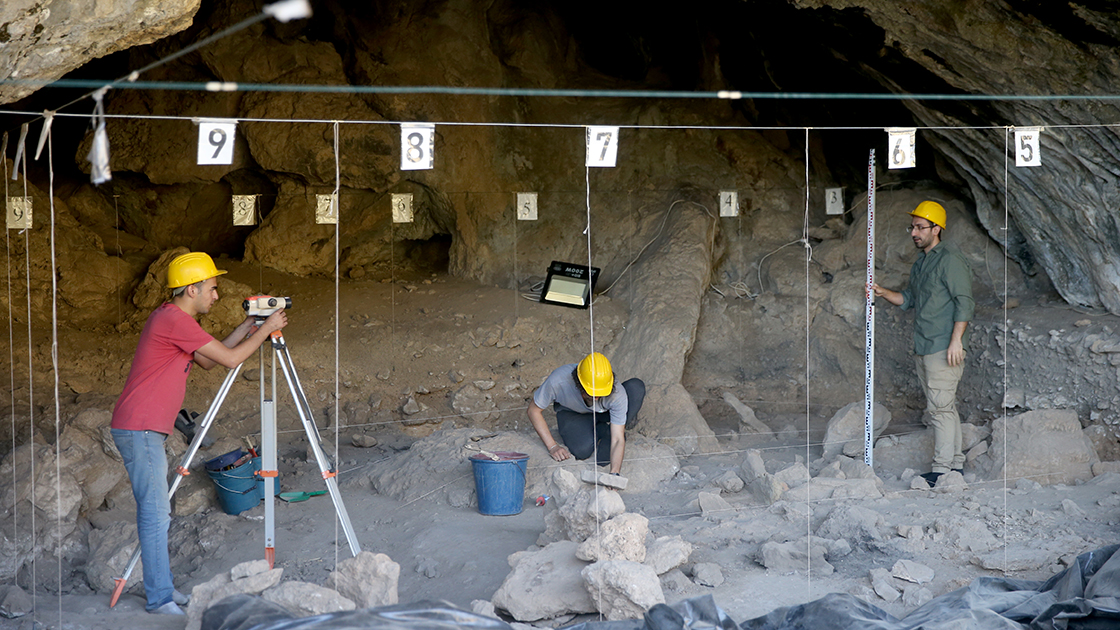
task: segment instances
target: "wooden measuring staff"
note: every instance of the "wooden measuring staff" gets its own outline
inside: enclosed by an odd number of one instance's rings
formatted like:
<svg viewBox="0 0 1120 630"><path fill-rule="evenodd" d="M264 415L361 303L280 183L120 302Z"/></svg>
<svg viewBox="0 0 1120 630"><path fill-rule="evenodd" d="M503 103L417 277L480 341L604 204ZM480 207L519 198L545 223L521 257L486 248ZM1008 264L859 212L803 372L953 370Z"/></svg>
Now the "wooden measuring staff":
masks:
<svg viewBox="0 0 1120 630"><path fill-rule="evenodd" d="M356 556L361 550L339 490L335 471L331 467L321 443L321 439L308 402L291 359L289 349L280 330L271 333L272 363L270 381L270 397L266 398L263 364L264 345L260 349L260 401L262 470L258 473L264 480L265 522L265 558L272 569L275 561L275 486L277 474L276 367L279 363L293 399L309 442L332 500L352 554ZM176 475L169 488L169 497L173 497L183 478L190 474L189 468L243 364L240 364L227 374L176 471ZM137 545L121 578L114 578L116 584L109 607L115 606L140 558L140 549ZM244 301L243 307L261 323L275 310L251 312L251 301L284 299L261 296Z"/></svg>

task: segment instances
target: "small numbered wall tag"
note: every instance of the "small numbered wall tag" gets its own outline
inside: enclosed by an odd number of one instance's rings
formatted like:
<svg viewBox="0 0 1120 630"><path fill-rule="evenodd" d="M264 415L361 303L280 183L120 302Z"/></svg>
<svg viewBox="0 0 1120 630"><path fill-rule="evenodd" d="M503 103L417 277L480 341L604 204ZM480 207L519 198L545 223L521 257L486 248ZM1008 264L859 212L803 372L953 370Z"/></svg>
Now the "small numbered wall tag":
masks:
<svg viewBox="0 0 1120 630"><path fill-rule="evenodd" d="M315 219L317 224L338 224L338 208L337 197L333 194L316 194L316 208Z"/></svg>
<svg viewBox="0 0 1120 630"><path fill-rule="evenodd" d="M719 213L721 217L736 217L739 213L739 205L737 191L731 190L724 190L719 192L720 200Z"/></svg>
<svg viewBox="0 0 1120 630"><path fill-rule="evenodd" d="M844 189L842 188L826 188L826 215L842 215L844 212Z"/></svg>
<svg viewBox="0 0 1120 630"><path fill-rule="evenodd" d="M1015 129L1015 158L1017 167L1028 167L1041 166L1040 145L1039 146L1041 127L1023 127Z"/></svg>
<svg viewBox="0 0 1120 630"><path fill-rule="evenodd" d="M236 121L205 119L199 122L199 132L197 164L202 165L232 165Z"/></svg>
<svg viewBox="0 0 1120 630"><path fill-rule="evenodd" d="M434 148L433 144L434 130L434 124L401 124L401 170L425 170L432 169L434 164Z"/></svg>
<svg viewBox="0 0 1120 630"><path fill-rule="evenodd" d="M409 192L404 194L393 194L391 199L392 207L392 215L394 223L411 223L413 220L413 195Z"/></svg>
<svg viewBox="0 0 1120 630"><path fill-rule="evenodd" d="M915 168L915 157L914 153L916 128L893 128L887 130L889 138L888 151L888 169Z"/></svg>
<svg viewBox="0 0 1120 630"><path fill-rule="evenodd" d="M517 220L537 220L537 193L517 193Z"/></svg>
<svg viewBox="0 0 1120 630"><path fill-rule="evenodd" d="M586 148L586 167L616 167L618 145L619 127L589 126L586 130Z"/></svg>
<svg viewBox="0 0 1120 630"><path fill-rule="evenodd" d="M256 225L256 211L255 213L257 195L233 195L232 199L233 215L233 226L249 226Z"/></svg>
<svg viewBox="0 0 1120 630"><path fill-rule="evenodd" d="M6 227L9 229L28 229L32 227L32 198L14 197L8 197L6 205Z"/></svg>

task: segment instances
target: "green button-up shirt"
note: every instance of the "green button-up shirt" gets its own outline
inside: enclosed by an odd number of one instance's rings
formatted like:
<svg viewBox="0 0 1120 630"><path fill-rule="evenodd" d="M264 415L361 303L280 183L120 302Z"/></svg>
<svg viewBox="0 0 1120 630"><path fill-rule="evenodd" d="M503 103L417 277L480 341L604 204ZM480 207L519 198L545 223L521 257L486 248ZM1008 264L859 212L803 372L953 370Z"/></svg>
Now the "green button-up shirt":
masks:
<svg viewBox="0 0 1120 630"><path fill-rule="evenodd" d="M902 309L915 308L914 337L914 348L917 355L926 355L946 350L950 343L955 322L967 322L972 320L975 308L971 284L971 268L961 253L942 241L928 252L921 252L912 267L908 287L902 291L903 299ZM962 343L967 348L969 334L967 328Z"/></svg>

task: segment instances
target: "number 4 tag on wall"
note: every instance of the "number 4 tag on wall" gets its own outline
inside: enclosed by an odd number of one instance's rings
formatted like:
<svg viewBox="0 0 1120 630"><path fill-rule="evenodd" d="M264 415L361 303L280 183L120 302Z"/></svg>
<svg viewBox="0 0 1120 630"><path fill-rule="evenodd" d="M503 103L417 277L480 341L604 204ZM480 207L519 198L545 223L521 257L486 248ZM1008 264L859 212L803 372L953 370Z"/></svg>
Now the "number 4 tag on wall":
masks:
<svg viewBox="0 0 1120 630"><path fill-rule="evenodd" d="M1028 167L1041 166L1040 145L1040 141L1041 127L1017 127L1015 130L1015 158L1017 167Z"/></svg>
<svg viewBox="0 0 1120 630"><path fill-rule="evenodd" d="M232 165L236 123L236 120L216 119L202 119L198 123L199 133L197 160L197 165Z"/></svg>

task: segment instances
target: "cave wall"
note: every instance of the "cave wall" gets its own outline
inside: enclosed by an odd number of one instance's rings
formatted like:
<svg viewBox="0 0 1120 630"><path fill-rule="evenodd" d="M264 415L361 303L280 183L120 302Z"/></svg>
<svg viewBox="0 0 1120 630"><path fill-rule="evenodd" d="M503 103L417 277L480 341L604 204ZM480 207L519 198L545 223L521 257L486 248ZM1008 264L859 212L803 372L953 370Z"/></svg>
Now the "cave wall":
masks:
<svg viewBox="0 0 1120 630"><path fill-rule="evenodd" d="M979 222L1031 273L1043 269L1064 299L1073 304L1105 308L1113 314L1120 313L1120 270L1118 198L1120 142L1108 124L1120 119L1120 112L1112 100L1075 98L1113 93L1120 66L1113 51L1120 40L1120 27L1114 3L940 2L930 0L906 3L793 0L801 8L860 11L884 31L884 45L911 60L938 81L929 84L936 93L1012 95L1045 97L1037 100L951 102L914 100L904 102L919 125L932 127L993 126L998 129L934 129L921 132L932 148L943 156L970 193ZM1041 138L1042 167L1014 168L1014 146L1005 146L1004 126L1044 126ZM916 91L906 78L872 71L889 91ZM1011 219L1004 231L1004 204ZM1005 180L1005 154L1012 160Z"/></svg>
<svg viewBox="0 0 1120 630"><path fill-rule="evenodd" d="M864 102L639 100L244 92L225 93L113 90L106 101L110 114L240 118L233 163L227 167L194 165L195 128L191 120L112 118L108 124L114 180L97 188L82 181L89 133L64 134L60 118L57 205L66 246L60 264L62 317L81 327L115 323L151 263L173 247L201 248L299 275L332 275L336 233L344 277L375 277L409 267L408 248L425 243L447 244L448 272L483 283L522 289L554 259L581 261L588 257L584 227L591 214L593 263L603 268L603 287L614 282L676 199L714 200L719 189L739 190L742 215L717 222L709 274L716 286L746 282L760 298L729 309L707 294L684 380L693 393L737 386L740 396L796 397L806 383L794 332L811 329L809 377L848 403L862 378L859 328L860 271L857 212L816 234L808 314L800 248L781 248L802 236L805 203L805 142L809 142L809 223L824 226L822 187L844 185L855 208L868 148L884 142L881 126L1046 124L1108 121L1117 112L1100 102ZM151 72L146 79L306 84L494 86L703 90L1065 93L1105 90L1117 63L1107 55L1116 28L1108 13L1074 4L1042 11L1028 3L883 3L800 0L701 4L685 16L619 5L601 8L619 28L605 39L585 19L591 3L384 2L361 7L316 2L313 19L290 24L265 21ZM968 242L990 276L1000 243L1026 273L1012 273L1012 294L1054 286L1068 302L1116 310L1120 302L1115 261L1115 137L1108 129L1046 129L1041 169L1011 169L1004 197L1004 129L924 130L919 133L919 169L882 173L887 186L941 191L962 220L984 228ZM89 64L103 76L119 76L260 10L261 2L202 3L191 26L170 19L183 33ZM398 128L387 121L573 124L574 128L437 125L435 171L399 171ZM741 125L739 130L623 129L618 168L584 172L582 123L633 125ZM335 189L334 118L365 123L338 127L341 230L313 224L314 196ZM233 227L228 220L231 194L260 194L261 226ZM30 235L37 312L49 283L45 235ZM513 220L516 191L539 191L542 212L536 223ZM391 224L388 195L409 191L416 198L416 221ZM728 355L708 326L730 326L746 338ZM32 164L36 208L47 208L42 166ZM757 126L864 125L867 129L790 131ZM887 343L904 355L906 327L899 325ZM92 284L69 280L79 266L95 270ZM704 365L703 355L731 359L721 372ZM1001 299L1002 286L982 281L986 298ZM789 50L785 30L799 32L805 44ZM904 282L905 259L885 263ZM31 42L0 42L0 52ZM273 122L272 118L311 119L322 122ZM1005 198L1011 223L1002 227ZM901 380L886 390L906 391Z"/></svg>

